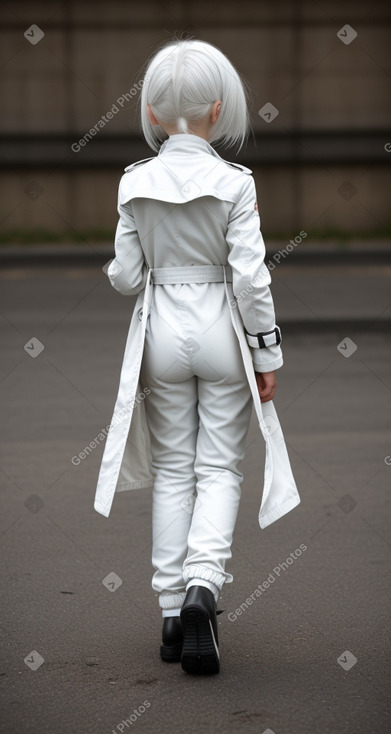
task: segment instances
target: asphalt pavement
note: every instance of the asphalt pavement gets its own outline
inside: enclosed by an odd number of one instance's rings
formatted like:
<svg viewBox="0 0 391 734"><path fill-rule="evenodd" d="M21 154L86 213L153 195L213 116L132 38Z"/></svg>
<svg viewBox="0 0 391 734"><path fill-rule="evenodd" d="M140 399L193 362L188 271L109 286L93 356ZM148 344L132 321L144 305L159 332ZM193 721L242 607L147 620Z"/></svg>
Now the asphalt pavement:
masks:
<svg viewBox="0 0 391 734"><path fill-rule="evenodd" d="M159 657L161 617L156 593L151 589L151 489L117 494L108 520L94 512L93 500L104 443L98 438L96 448L80 460L80 454L110 422L116 396L125 341L134 300L114 292L102 270L108 252L91 258L10 258L1 273L2 360L0 369L2 510L0 524L2 610L1 659L1 732L35 734L44 732L108 734L126 732L205 734L210 732L276 734L361 734L390 732L390 594L389 590L391 449L390 428L391 402L391 265L386 252L371 258L370 247L365 255L294 261L294 255L283 259L272 271L272 290L283 339L284 367L279 371L275 406L280 418L302 504L263 531L258 524L265 448L254 418L249 432L240 510L228 570L235 580L224 587L219 604L220 675L196 678L183 672L179 664L164 664Z"/></svg>

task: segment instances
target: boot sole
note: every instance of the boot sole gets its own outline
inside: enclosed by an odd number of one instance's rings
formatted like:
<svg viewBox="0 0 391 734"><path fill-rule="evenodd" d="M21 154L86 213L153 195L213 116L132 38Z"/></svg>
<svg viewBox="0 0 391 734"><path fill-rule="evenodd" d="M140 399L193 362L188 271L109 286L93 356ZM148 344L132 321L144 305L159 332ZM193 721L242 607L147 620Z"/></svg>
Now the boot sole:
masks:
<svg viewBox="0 0 391 734"><path fill-rule="evenodd" d="M185 672L196 675L205 675L218 673L220 668L219 652L213 629L212 623L208 615L204 612L197 608L188 607L181 614L181 618L184 634L183 648L182 652L181 663L182 668Z"/></svg>

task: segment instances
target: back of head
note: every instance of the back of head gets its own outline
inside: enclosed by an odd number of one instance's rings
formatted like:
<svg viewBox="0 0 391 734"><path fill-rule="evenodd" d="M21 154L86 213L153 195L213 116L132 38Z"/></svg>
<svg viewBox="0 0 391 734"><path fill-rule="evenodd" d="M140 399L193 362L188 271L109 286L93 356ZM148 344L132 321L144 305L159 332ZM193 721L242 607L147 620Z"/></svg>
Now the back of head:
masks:
<svg viewBox="0 0 391 734"><path fill-rule="evenodd" d="M223 53L213 45L202 41L190 39L172 41L156 52L148 64L144 78L141 96L141 122L145 139L153 150L159 150L160 144L168 137L161 125L152 125L147 114L147 103L151 105L152 112L159 121L165 123L176 124L177 131L186 133L190 123L199 121L206 116L213 102L221 99L221 111L218 119L213 127L210 142L218 141L229 147L238 144L238 150L242 146L249 128L249 118L244 84L235 68Z"/></svg>

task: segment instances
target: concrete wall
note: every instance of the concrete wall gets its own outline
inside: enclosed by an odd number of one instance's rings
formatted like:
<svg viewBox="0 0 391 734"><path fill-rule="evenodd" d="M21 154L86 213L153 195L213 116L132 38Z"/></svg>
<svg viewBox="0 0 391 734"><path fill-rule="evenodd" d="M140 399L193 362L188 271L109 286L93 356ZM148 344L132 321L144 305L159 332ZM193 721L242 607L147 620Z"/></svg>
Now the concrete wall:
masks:
<svg viewBox="0 0 391 734"><path fill-rule="evenodd" d="M325 226L350 231L376 230L390 225L389 200L391 153L384 148L391 140L386 131L390 120L390 7L385 3L352 2L272 1L212 2L185 0L181 2L124 2L120 0L85 2L15 2L1 7L1 94L3 112L0 124L3 163L0 218L2 230L42 228L57 231L113 228L116 222L116 187L124 165L150 152L141 139L137 110L138 93L122 105L118 100L139 81L143 64L150 53L174 32L184 30L221 48L247 79L253 92L252 120L256 143L237 158L254 169L257 184L262 225L266 233L322 230ZM84 136L115 105L118 109L102 130L80 152L71 152L71 144ZM269 100L280 112L270 125L257 112ZM347 23L359 35L345 45L336 34ZM23 34L34 23L46 34L34 45ZM283 147L292 132L298 135L286 154Z"/></svg>

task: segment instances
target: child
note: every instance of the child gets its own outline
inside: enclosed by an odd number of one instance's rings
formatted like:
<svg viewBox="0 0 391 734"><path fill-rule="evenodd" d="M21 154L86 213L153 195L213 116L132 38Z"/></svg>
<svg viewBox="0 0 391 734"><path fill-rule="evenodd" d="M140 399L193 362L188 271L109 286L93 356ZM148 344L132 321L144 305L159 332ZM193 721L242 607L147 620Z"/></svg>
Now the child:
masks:
<svg viewBox="0 0 391 734"><path fill-rule="evenodd" d="M261 233L254 181L249 168L223 160L210 144L218 140L227 146L243 146L249 125L245 92L240 77L228 59L215 46L196 40L174 40L157 52L147 67L141 94L141 118L144 137L158 155L129 166L119 185L118 209L120 217L115 239L115 257L107 271L112 286L125 295L138 295L126 345L118 395L102 461L96 493L95 509L108 517L115 491L153 485L153 588L158 594L163 617L161 657L164 661L181 661L183 670L195 674L217 673L220 668L216 608L222 586L234 579L224 568L229 557L241 493L242 475L238 467L245 454L245 444L253 404L266 445L265 476L259 523L263 529L300 503L273 400L276 389L275 371L283 365L280 328L276 325L268 268L264 265L265 247Z"/></svg>

